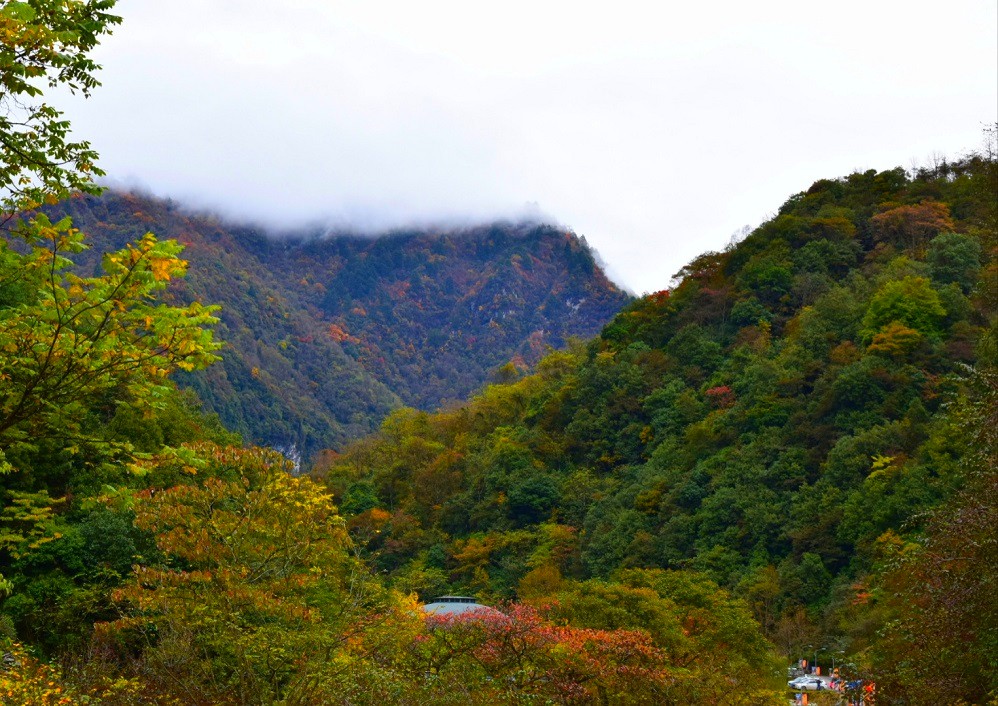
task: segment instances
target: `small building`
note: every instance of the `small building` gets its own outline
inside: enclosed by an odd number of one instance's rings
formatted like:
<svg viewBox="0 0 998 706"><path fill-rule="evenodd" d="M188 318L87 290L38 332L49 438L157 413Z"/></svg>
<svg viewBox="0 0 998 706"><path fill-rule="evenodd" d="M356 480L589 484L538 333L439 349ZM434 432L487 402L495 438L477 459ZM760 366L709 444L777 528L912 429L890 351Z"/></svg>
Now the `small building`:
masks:
<svg viewBox="0 0 998 706"><path fill-rule="evenodd" d="M462 596L442 596L423 606L424 612L430 615L449 616L457 616L471 613L490 614L499 612L494 609L479 603L475 598Z"/></svg>

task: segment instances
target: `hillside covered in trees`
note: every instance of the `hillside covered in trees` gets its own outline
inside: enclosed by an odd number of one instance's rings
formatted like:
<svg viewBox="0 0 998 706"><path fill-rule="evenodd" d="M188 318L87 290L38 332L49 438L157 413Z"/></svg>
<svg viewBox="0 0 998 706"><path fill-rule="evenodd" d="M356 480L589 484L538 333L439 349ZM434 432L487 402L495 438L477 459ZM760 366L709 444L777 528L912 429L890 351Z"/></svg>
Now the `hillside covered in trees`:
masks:
<svg viewBox="0 0 998 706"><path fill-rule="evenodd" d="M770 640L788 657L852 663L851 671L877 677L894 703L978 703L995 688L996 614L985 588L996 574L996 330L998 272L994 258L998 186L992 140L989 152L908 175L901 168L820 181L786 201L776 215L724 252L705 253L678 273L676 287L638 299L613 319L593 341L550 354L520 380L491 386L463 407L434 415L407 409L392 414L378 434L326 459L319 470L346 515L354 541L395 587L425 595L464 591L488 598L550 599L591 609L629 578L634 570L694 571L745 600ZM644 626L647 618L616 604L618 625Z"/></svg>
<svg viewBox="0 0 998 706"><path fill-rule="evenodd" d="M94 268L103 252L115 250L149 232L180 242L189 265L187 277L171 291L181 301L204 301L220 305L218 334L225 342L220 363L199 376L180 376L181 384L194 389L210 411L252 441L310 454L372 431L391 409L403 404L429 410L463 399L481 387L499 367L511 362L522 369L573 336L590 337L630 299L607 279L584 240L569 232L544 225L507 223L443 232L399 231L377 237L320 233L276 236L254 227L232 225L210 215L187 212L172 201L108 191L99 197L80 195L52 211L72 216L75 226L87 233L91 251L80 256L81 267Z"/></svg>

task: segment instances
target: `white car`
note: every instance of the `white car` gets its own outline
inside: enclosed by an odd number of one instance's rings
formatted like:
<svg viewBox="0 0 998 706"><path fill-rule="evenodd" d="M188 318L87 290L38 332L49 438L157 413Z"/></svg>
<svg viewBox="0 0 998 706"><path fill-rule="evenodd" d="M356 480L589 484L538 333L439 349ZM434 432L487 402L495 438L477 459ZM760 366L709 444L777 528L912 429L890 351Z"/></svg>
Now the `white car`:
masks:
<svg viewBox="0 0 998 706"><path fill-rule="evenodd" d="M820 679L816 677L806 676L802 676L788 682L788 687L794 691L815 690L827 689L827 685Z"/></svg>

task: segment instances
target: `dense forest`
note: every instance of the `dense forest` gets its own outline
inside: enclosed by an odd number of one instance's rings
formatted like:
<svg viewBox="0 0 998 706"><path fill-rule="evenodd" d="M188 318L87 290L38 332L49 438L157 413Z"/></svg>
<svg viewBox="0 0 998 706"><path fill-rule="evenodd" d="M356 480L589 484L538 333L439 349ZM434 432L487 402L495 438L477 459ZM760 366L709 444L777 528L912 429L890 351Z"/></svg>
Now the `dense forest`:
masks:
<svg viewBox="0 0 998 706"><path fill-rule="evenodd" d="M168 292L177 302L203 301L221 305L217 334L225 343L219 363L199 375L178 375L181 386L193 389L208 409L250 441L296 451L308 460L321 448L336 447L374 430L390 411L404 404L429 411L465 399L511 362L522 369L536 362L551 347L562 347L571 336L590 338L630 299L604 276L586 242L570 232L544 225L503 223L451 231L399 231L375 237L326 232L273 234L256 227L233 225L209 214L191 213L171 201L109 191L98 197L82 194L46 211L53 220L69 214L75 226L87 233L90 249L77 258L81 269L95 270L103 253L116 250L150 231L183 244L189 273Z"/></svg>
<svg viewBox="0 0 998 706"><path fill-rule="evenodd" d="M278 244L246 238L264 254L234 289L249 309L229 312L199 298L196 277L181 243L131 228L135 210L172 207L123 195L98 196L96 156L88 143L72 141L66 117L44 102L44 84L89 93L98 85L91 51L115 24L114 0L0 3L0 634L0 702L25 705L586 704L786 704L786 664L805 655L877 686L877 704L979 704L997 699L998 614L988 589L998 577L998 372L996 368L998 169L993 131L983 151L918 171L872 171L816 182L740 242L689 263L669 289L632 301L591 340L570 342L530 366L512 363L471 400L439 412L397 409L374 435L323 453L305 476L280 452L253 445L204 408L193 389L226 364L226 335L252 338L257 318L297 321L268 327L258 357L296 345L276 335L317 335L296 325L336 325L344 337L329 359L365 367L379 343L358 344L361 320L328 319L371 287L371 331L388 326L394 306L420 320L393 292L424 288L454 294L459 271L428 255L435 248L499 248L503 257L472 271L483 297L472 316L509 329L510 268L548 277L547 262L580 268L613 301L582 244L562 232L487 228L448 240L403 233L401 250L373 241ZM314 247L396 257L419 277L393 289L380 266L337 291L332 268L307 316L289 313L293 299L266 298ZM424 614L419 602L444 592L469 593L495 609L468 619ZM91 216L113 227L118 243L90 239ZM384 355L388 379L406 380L406 364ZM192 263L200 247L229 265L225 244L209 249L190 239ZM544 260L537 247L570 250L563 260ZM558 289L556 298L574 310L579 294Z"/></svg>
<svg viewBox="0 0 998 706"><path fill-rule="evenodd" d="M992 141L988 152L910 174L901 169L823 180L787 200L774 216L728 250L703 254L678 273L676 287L634 301L591 342L550 354L522 379L490 386L463 408L436 414L403 409L388 419L379 434L325 460L318 472L334 493L357 545L394 587L426 595L463 591L492 599L556 600L571 607L588 590L614 590L635 570L694 571L746 601L765 633L784 655L850 662L900 699L914 679L926 703L980 702L994 685L997 627L985 586L995 578L995 346L998 276L995 264L996 170ZM646 626L646 617L619 609L621 625Z"/></svg>

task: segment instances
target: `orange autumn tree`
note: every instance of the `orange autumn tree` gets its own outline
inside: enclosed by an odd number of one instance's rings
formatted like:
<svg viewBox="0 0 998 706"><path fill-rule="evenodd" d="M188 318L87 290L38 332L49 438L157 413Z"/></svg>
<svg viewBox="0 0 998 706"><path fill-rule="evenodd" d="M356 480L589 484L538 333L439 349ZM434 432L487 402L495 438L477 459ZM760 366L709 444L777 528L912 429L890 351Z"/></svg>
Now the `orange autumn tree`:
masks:
<svg viewBox="0 0 998 706"><path fill-rule="evenodd" d="M578 627L603 630L640 630L647 633L671 677L658 703L704 703L755 704L780 703L779 678L780 663L765 640L746 603L732 596L704 575L689 571L629 569L616 573L612 580L564 581L554 594L550 610L550 618Z"/></svg>
<svg viewBox="0 0 998 706"><path fill-rule="evenodd" d="M782 667L765 641L746 604L728 594L704 576L685 571L626 570L609 582L595 580L579 582L564 578L551 566L542 590L531 592L528 605L506 604L471 618L438 616L422 619L411 610L397 611L363 634L352 671L338 682L340 702L355 704L495 704L537 702L564 704L695 703L784 704L779 675ZM518 533L469 539L459 557L477 577L488 554Z"/></svg>
<svg viewBox="0 0 998 706"><path fill-rule="evenodd" d="M545 615L547 611L521 604L504 604L499 610L489 609L459 616L416 616L410 611L398 614L380 628L366 632L363 644L365 667L354 670L339 688L345 702L356 704L508 704L532 702L562 704L621 704L666 703L672 677L664 653L655 646L646 632L638 630L595 630L556 624Z"/></svg>
<svg viewBox="0 0 998 706"><path fill-rule="evenodd" d="M940 233L952 231L955 227L947 204L927 200L919 204L898 206L874 215L871 219L874 235L877 240L891 243L899 247L910 248L921 251L930 240Z"/></svg>
<svg viewBox="0 0 998 706"><path fill-rule="evenodd" d="M143 677L151 690L178 697L187 704L236 704L304 700L324 679L377 592L354 556L343 524L328 494L309 479L292 477L290 463L274 451L229 449L218 449L219 460L204 482L134 495L135 525L154 534L161 559L136 568L134 578L115 595L123 617L98 626L98 642ZM210 456L207 449L199 449L201 457Z"/></svg>

